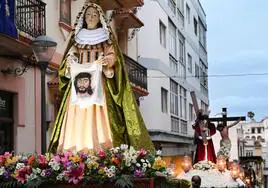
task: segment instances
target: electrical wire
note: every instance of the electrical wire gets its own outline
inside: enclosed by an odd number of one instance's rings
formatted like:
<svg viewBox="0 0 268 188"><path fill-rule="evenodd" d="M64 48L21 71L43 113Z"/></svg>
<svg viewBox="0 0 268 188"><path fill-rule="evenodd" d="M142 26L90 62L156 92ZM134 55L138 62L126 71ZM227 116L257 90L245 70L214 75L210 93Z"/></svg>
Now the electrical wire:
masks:
<svg viewBox="0 0 268 188"><path fill-rule="evenodd" d="M207 75L201 76L203 75L196 76L192 75L194 76L175 76L177 75L169 76L148 76L148 78L183 78L198 77L196 78L205 77L233 77L248 76L264 76L268 75L268 72L263 72L265 73L249 73L233 74L222 74L216 75L218 74L212 75Z"/></svg>

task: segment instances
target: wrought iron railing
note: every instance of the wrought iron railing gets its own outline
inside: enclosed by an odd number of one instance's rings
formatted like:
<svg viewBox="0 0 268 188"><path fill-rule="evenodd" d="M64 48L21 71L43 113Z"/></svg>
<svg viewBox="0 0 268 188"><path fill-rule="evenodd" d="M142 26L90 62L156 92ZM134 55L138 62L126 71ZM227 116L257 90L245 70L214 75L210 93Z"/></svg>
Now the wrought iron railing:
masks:
<svg viewBox="0 0 268 188"><path fill-rule="evenodd" d="M47 34L46 33L46 10L45 8L46 4L40 0L16 0L16 21L17 29L22 32L32 37L36 38L38 36Z"/></svg>
<svg viewBox="0 0 268 188"><path fill-rule="evenodd" d="M126 55L124 55L125 60L126 68L128 72L130 81L137 86L139 86L144 89L147 90L147 69L131 58Z"/></svg>

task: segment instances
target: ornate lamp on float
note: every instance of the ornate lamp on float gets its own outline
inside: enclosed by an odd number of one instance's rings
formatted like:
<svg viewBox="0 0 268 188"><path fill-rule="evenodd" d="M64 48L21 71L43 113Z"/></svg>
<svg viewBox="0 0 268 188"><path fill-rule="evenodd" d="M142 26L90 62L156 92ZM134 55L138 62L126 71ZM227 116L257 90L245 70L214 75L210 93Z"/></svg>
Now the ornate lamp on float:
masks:
<svg viewBox="0 0 268 188"><path fill-rule="evenodd" d="M183 159L182 166L183 169L186 174L192 167L192 160L189 156L185 155Z"/></svg>
<svg viewBox="0 0 268 188"><path fill-rule="evenodd" d="M220 172L221 172L225 171L226 167L226 158L225 160L224 156L220 155L217 157L217 167Z"/></svg>
<svg viewBox="0 0 268 188"><path fill-rule="evenodd" d="M233 179L237 179L240 175L240 167L238 163L237 162L233 162L230 167L231 175Z"/></svg>

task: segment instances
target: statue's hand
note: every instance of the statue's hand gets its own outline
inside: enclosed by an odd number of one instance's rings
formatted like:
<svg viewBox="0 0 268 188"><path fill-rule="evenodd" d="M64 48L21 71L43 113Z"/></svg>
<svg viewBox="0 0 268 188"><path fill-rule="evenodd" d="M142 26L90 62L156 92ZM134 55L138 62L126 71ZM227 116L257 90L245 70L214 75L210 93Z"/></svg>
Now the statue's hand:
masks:
<svg viewBox="0 0 268 188"><path fill-rule="evenodd" d="M108 62L104 56L103 58L96 60L95 63L100 64L104 66L107 66L108 64Z"/></svg>

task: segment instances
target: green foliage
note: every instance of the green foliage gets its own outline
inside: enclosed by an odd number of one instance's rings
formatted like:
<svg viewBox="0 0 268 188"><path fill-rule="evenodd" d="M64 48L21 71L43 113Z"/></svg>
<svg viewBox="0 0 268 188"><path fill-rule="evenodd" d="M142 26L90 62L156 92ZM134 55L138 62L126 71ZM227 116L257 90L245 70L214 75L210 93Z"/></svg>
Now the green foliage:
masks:
<svg viewBox="0 0 268 188"><path fill-rule="evenodd" d="M115 184L116 188L132 188L134 187L133 182L133 177L130 175L122 175L116 182Z"/></svg>
<svg viewBox="0 0 268 188"><path fill-rule="evenodd" d="M35 180L29 181L25 184L25 187L36 188L41 188L43 185L48 183L48 181L44 179L39 179Z"/></svg>
<svg viewBox="0 0 268 188"><path fill-rule="evenodd" d="M247 118L248 116L252 121L254 119L255 113L251 111L250 110L247 114Z"/></svg>
<svg viewBox="0 0 268 188"><path fill-rule="evenodd" d="M11 181L7 182L0 182L0 187L3 188L18 188L22 187L22 185L16 181Z"/></svg>

